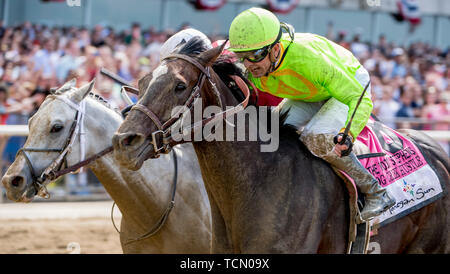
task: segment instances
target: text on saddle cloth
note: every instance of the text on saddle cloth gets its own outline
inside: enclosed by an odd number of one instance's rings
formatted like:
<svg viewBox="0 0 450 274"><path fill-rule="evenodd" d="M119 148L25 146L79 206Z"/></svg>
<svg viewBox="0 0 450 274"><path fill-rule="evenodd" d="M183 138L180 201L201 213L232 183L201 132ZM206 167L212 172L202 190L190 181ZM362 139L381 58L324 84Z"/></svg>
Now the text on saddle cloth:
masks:
<svg viewBox="0 0 450 274"><path fill-rule="evenodd" d="M376 157L362 157L359 159L362 165L378 180L379 184L387 190L397 201L395 205L373 220L372 223L382 226L398 219L434 201L442 196L443 190L438 177L427 162L418 148L413 142L394 130L385 126L371 117L366 126L360 134L355 143L356 146L363 146L370 151L370 153Z"/></svg>

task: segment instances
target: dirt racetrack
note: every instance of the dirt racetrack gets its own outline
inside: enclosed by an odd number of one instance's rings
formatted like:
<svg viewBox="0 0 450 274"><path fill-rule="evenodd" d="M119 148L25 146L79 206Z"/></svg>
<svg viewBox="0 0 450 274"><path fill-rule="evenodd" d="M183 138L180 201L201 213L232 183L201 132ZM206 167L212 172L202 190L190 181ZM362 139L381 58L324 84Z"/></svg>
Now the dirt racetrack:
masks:
<svg viewBox="0 0 450 274"><path fill-rule="evenodd" d="M0 254L10 253L31 254L57 254L77 253L86 254L111 254L122 253L118 234L113 227L110 216L112 201L103 201L101 202L69 202L57 203L53 202L22 204L9 203L0 205ZM120 226L120 212L115 207L115 223Z"/></svg>

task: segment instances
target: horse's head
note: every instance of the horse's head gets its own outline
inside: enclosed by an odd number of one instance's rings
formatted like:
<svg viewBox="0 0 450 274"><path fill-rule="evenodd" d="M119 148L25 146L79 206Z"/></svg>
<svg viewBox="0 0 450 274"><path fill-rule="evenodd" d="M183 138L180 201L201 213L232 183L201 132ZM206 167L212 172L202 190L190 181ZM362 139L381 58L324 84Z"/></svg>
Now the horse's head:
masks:
<svg viewBox="0 0 450 274"><path fill-rule="evenodd" d="M191 108L195 98L200 96L204 107L210 105L220 105L217 92L211 92L211 82L219 80L210 67L222 51L223 46L200 52L196 49L201 48L203 42L199 39L193 38L191 40L161 62L159 66L153 71L151 80L146 88L145 92L141 92L141 98L132 109L116 133L113 138L114 154L121 165L133 170L139 169L145 160L157 157L160 152L168 150L168 146L163 140L171 125L178 121L179 117L175 117L172 112L182 106Z"/></svg>
<svg viewBox="0 0 450 274"><path fill-rule="evenodd" d="M24 147L20 149L16 156L15 160L11 165L2 179L2 182L7 191L8 198L17 202L31 202L36 194L42 189L42 185L49 182L41 176L50 165L53 165L55 170L66 164L74 163L79 161L80 154L78 152L80 123L82 116L80 116L80 103L93 87L94 81L80 88L75 88L75 79L65 84L57 90L54 95L49 95L36 113L28 121L29 133ZM62 158L60 156L66 150L65 154Z"/></svg>

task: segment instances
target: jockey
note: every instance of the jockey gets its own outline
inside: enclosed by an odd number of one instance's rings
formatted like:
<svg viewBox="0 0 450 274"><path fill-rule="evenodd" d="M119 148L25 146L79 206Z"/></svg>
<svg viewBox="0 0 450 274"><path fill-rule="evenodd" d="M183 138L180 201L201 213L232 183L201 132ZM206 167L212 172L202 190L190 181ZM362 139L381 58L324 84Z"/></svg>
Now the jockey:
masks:
<svg viewBox="0 0 450 274"><path fill-rule="evenodd" d="M256 91L257 95L257 100L256 105L259 106L277 106L282 100L282 98L277 97L269 93L257 89ZM212 47L216 47L221 45L225 42L227 43L224 50L222 51L221 55L224 56L228 56L231 62L235 63L238 61L235 53L231 52L225 49L229 47L229 41L222 40L218 40L212 43Z"/></svg>
<svg viewBox="0 0 450 274"><path fill-rule="evenodd" d="M180 31L171 36L161 47L160 54L160 61L172 53L178 45L184 42L188 42L192 38L196 36L200 37L203 41L207 49L221 45L226 40L219 40L212 43L206 35L201 32L197 30L192 28L188 28ZM258 95L257 106L275 106L280 103L281 99L268 93L261 91L257 91ZM234 53L224 50L221 54L228 56L232 62L238 61Z"/></svg>
<svg viewBox="0 0 450 274"><path fill-rule="evenodd" d="M361 214L361 219L367 221L380 214L395 204L395 200L389 196L385 189L380 186L378 182L361 164L352 150L353 142L367 123L373 107L369 87L353 119L348 136L343 145L339 144L343 137L343 132L370 77L368 73L350 51L321 36L308 33L294 33L292 26L280 22L274 14L262 8L251 8L242 12L232 21L229 31L230 51L235 52L249 72L248 78L259 89L285 99L277 106L277 111L283 113L289 110L285 123L295 127L300 134L300 139L314 155L323 159L336 168L350 175L365 197L366 202ZM339 141L336 145L333 141L334 137ZM282 29L288 30L284 35Z"/></svg>

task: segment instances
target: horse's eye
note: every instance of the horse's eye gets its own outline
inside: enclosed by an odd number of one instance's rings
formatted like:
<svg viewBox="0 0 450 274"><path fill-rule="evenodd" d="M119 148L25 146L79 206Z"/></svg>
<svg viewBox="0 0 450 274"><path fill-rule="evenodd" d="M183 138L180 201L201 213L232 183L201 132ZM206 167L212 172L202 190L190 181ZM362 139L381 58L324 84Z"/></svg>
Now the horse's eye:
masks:
<svg viewBox="0 0 450 274"><path fill-rule="evenodd" d="M50 131L52 133L56 133L60 131L64 128L63 125L61 125L57 124L53 126Z"/></svg>
<svg viewBox="0 0 450 274"><path fill-rule="evenodd" d="M185 84L181 83L179 83L175 88L175 92L181 92L185 90L186 88Z"/></svg>

